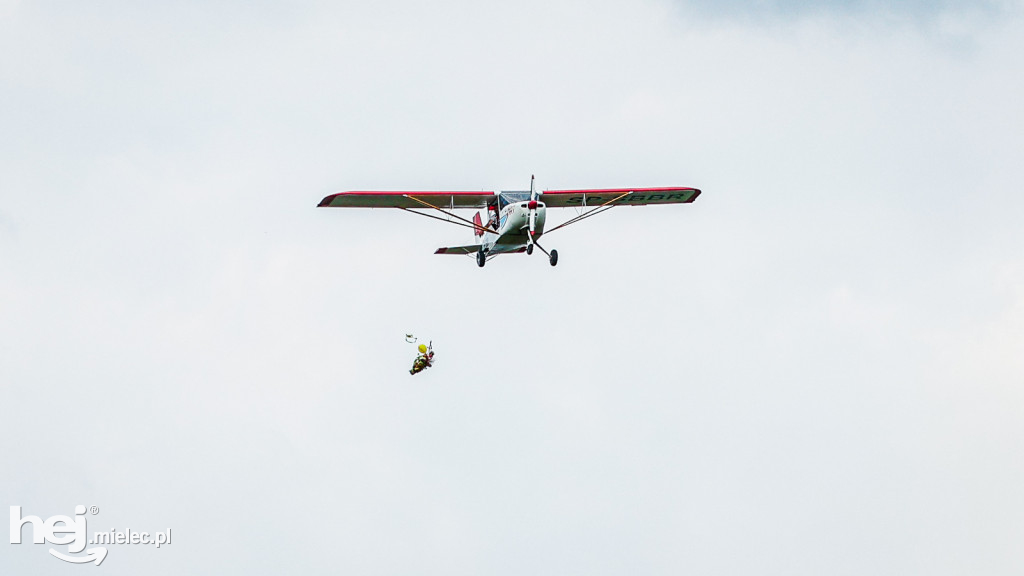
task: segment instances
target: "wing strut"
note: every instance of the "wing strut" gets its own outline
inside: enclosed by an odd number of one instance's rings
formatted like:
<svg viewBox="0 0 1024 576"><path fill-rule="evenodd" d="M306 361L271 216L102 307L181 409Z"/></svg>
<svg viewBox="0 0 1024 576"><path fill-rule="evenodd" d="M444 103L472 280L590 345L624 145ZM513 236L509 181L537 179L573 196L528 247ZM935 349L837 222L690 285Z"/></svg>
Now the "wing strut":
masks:
<svg viewBox="0 0 1024 576"><path fill-rule="evenodd" d="M421 212L411 208L398 207L400 210L438 220L444 222L472 229L477 232L482 228L472 221L461 217L432 204L410 195L404 195L408 198L460 221L458 222Z"/></svg>
<svg viewBox="0 0 1024 576"><path fill-rule="evenodd" d="M464 224L460 222L457 222L422 212L420 212L415 209L399 207L399 209L410 213L426 217L455 225L472 229L475 231L478 230L478 226Z"/></svg>
<svg viewBox="0 0 1024 576"><path fill-rule="evenodd" d="M455 218L467 224L472 228L476 229L479 228L473 221L463 218L441 208L413 196L407 195L407 197L425 206L433 209Z"/></svg>
<svg viewBox="0 0 1024 576"><path fill-rule="evenodd" d="M632 191L628 191L602 204L591 210L572 218L569 220L551 229L544 232L545 236L558 229L607 211L615 207L612 203L632 193Z"/></svg>

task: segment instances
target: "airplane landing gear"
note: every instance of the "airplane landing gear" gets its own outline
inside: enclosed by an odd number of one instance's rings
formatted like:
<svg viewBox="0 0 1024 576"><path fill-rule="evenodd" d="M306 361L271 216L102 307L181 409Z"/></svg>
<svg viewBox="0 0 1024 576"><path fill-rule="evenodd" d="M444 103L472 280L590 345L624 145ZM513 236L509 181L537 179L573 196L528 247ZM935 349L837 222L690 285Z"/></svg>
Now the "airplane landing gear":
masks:
<svg viewBox="0 0 1024 576"><path fill-rule="evenodd" d="M534 245L531 243L527 245L526 251L527 255L531 255L532 254L534 249Z"/></svg>
<svg viewBox="0 0 1024 576"><path fill-rule="evenodd" d="M549 252L542 247L539 243L534 242L528 246L527 251L529 254L531 246L535 246L538 248L547 255L548 255L551 266L556 266L558 259L558 255L557 250L552 250Z"/></svg>
<svg viewBox="0 0 1024 576"><path fill-rule="evenodd" d="M476 260L479 267L484 267L484 266L486 262L486 256L484 252L482 251L478 251L477 253Z"/></svg>

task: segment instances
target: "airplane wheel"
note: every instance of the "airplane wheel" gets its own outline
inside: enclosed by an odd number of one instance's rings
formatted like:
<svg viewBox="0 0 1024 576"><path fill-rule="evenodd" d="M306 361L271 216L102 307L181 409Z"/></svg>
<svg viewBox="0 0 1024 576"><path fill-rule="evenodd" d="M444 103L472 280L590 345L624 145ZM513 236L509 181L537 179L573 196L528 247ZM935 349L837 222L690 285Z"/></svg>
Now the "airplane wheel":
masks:
<svg viewBox="0 0 1024 576"><path fill-rule="evenodd" d="M531 255L533 253L534 249L534 245L532 244L528 244L526 249L526 253L529 255Z"/></svg>
<svg viewBox="0 0 1024 576"><path fill-rule="evenodd" d="M479 251L476 258L478 266L483 268L486 262L486 257L484 253L485 252Z"/></svg>
<svg viewBox="0 0 1024 576"><path fill-rule="evenodd" d="M551 266L556 266L558 261L558 254L557 250L551 250L549 260Z"/></svg>

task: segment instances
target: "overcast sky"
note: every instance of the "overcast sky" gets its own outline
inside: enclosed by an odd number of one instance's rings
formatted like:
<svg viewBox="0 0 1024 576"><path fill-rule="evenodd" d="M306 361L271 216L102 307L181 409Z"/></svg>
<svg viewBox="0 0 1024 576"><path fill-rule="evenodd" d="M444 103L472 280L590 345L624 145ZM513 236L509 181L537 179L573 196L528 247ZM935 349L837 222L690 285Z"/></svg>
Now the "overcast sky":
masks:
<svg viewBox="0 0 1024 576"><path fill-rule="evenodd" d="M76 504L100 507L88 529L174 530L170 547L114 546L100 568L64 564L39 545L0 543L1 574L416 574L1015 575L1024 572L1024 104L1024 7L1020 2L600 1L298 3L270 2L0 2L0 507L21 506L25 515L72 515ZM704 191L693 205L617 209L544 238L561 256L555 269L537 254L499 257L480 270L470 258L432 255L436 247L469 243L467 230L386 210L316 209L323 195L346 189L525 189L534 173L541 189L691 185ZM412 378L410 332L435 344L437 367Z"/></svg>

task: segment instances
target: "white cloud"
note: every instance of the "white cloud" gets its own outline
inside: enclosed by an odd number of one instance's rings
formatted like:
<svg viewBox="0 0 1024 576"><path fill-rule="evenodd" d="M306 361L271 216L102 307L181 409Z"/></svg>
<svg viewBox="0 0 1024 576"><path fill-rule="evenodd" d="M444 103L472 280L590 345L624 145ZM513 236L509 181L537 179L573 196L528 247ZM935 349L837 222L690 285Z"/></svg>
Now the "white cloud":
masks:
<svg viewBox="0 0 1024 576"><path fill-rule="evenodd" d="M166 550L111 554L103 568L113 573L206 572L650 572L899 573L1020 572L1020 463L1020 255L1021 23L1012 10L975 18L964 4L907 5L901 18L878 17L870 3L816 15L774 4L771 26L671 3L565 2L498 6L385 2L373 6L181 4L143 10L116 4L60 9L23 4L0 19L0 211L0 427L0 493L44 517L94 502L129 525L172 525L178 541ZM434 257L433 248L467 240L462 230L395 213L314 209L330 191L366 188L523 188L533 172L545 188L691 184L706 191L691 207L620 209L545 239L563 256L554 270L539 257L502 257L480 270L469 259ZM43 573L56 561L32 548L0 546L0 571ZM439 366L411 379L409 331L434 340ZM43 423L83 422L77 443ZM302 533L295 527L326 519L328 528Z"/></svg>

